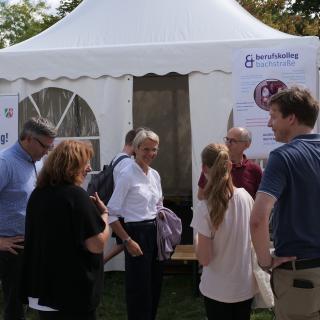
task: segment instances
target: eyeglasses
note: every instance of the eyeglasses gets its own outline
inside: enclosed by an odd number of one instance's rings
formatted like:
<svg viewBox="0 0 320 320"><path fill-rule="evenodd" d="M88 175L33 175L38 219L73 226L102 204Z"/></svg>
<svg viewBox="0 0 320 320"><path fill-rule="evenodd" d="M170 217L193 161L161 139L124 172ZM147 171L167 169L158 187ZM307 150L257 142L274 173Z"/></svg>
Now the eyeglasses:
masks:
<svg viewBox="0 0 320 320"><path fill-rule="evenodd" d="M152 152L153 153L157 153L159 150L159 148L142 148L142 151L146 153Z"/></svg>
<svg viewBox="0 0 320 320"><path fill-rule="evenodd" d="M223 139L225 143L234 144L241 142L247 142L247 140L237 140L232 138L226 137L223 138Z"/></svg>
<svg viewBox="0 0 320 320"><path fill-rule="evenodd" d="M46 150L51 151L54 147L54 145L46 145L41 142L38 138L34 137L32 138L37 141L44 150Z"/></svg>

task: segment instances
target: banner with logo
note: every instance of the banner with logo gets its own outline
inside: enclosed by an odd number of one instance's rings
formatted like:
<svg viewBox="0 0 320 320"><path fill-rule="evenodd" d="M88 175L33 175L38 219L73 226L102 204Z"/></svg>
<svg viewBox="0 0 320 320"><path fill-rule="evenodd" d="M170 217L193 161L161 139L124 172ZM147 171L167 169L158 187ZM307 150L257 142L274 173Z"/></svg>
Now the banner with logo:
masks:
<svg viewBox="0 0 320 320"><path fill-rule="evenodd" d="M18 104L19 100L18 95L0 95L0 151L10 146L16 142L18 138Z"/></svg>
<svg viewBox="0 0 320 320"><path fill-rule="evenodd" d="M316 97L317 89L317 79L316 48L310 46L301 48L290 47L286 47L239 49L233 51L233 91L234 101L233 114L234 126L244 127L248 129L252 132L253 140L250 148L246 150L246 154L249 158L258 159L267 158L270 151L281 145L275 141L272 130L267 125L269 118L268 107L267 103L270 96L282 89L297 85L308 88Z"/></svg>

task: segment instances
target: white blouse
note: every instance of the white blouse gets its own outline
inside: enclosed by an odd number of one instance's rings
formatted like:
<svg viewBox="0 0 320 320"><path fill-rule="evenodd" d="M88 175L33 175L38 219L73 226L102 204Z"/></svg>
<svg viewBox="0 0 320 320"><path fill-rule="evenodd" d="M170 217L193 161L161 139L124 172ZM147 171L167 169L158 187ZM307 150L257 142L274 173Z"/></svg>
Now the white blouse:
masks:
<svg viewBox="0 0 320 320"><path fill-rule="evenodd" d="M156 217L157 209L157 204L162 201L162 191L160 177L157 171L149 167L147 175L145 174L139 165L134 161L122 170L117 180L113 194L107 205L109 212L109 223L115 222L119 217L123 217L126 222L135 222L153 219Z"/></svg>

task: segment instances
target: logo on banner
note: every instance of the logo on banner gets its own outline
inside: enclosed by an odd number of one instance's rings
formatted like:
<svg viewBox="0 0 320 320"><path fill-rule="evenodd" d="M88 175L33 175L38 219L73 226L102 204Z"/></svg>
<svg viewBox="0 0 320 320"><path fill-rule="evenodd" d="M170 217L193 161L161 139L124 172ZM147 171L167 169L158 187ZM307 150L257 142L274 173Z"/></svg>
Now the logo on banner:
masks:
<svg viewBox="0 0 320 320"><path fill-rule="evenodd" d="M14 108L12 107L8 107L10 108L5 108L4 111L4 116L7 118L12 118L14 115Z"/></svg>
<svg viewBox="0 0 320 320"><path fill-rule="evenodd" d="M252 54L250 54L246 56L245 67L248 68L253 68L253 64L255 60L253 59Z"/></svg>
<svg viewBox="0 0 320 320"><path fill-rule="evenodd" d="M244 64L246 68L254 68L252 67L261 68L267 68L272 67L270 68L279 67L294 67L296 63L296 61L300 58L298 53L287 51L289 52L282 53L284 52L276 52L265 54L250 54L246 55Z"/></svg>

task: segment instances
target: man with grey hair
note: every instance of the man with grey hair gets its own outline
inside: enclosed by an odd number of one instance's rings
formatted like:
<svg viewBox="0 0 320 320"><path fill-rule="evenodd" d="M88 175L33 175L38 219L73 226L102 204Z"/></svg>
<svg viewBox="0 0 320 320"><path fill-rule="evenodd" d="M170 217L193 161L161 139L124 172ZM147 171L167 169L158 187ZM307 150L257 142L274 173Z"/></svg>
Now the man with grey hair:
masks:
<svg viewBox="0 0 320 320"><path fill-rule="evenodd" d="M29 197L35 186L37 174L41 168L41 159L45 155L53 148L53 142L56 135L56 130L52 124L45 118L39 117L29 119L24 125L18 141L12 146L0 152L0 278L2 285L4 300L4 320L16 320L25 319L23 308L18 288L20 281L20 273L22 261L22 256L24 236L26 207Z"/></svg>
<svg viewBox="0 0 320 320"><path fill-rule="evenodd" d="M223 138L229 150L230 158L232 162L232 170L231 172L233 183L238 188L243 187L254 199L259 186L261 181L262 173L261 167L246 158L244 151L249 148L252 140L252 136L250 131L245 128L239 127L233 127L227 132L227 136ZM202 173L199 180L198 184L199 188L198 193L198 198L201 200L203 197L203 190L205 186L206 182L204 174Z"/></svg>

